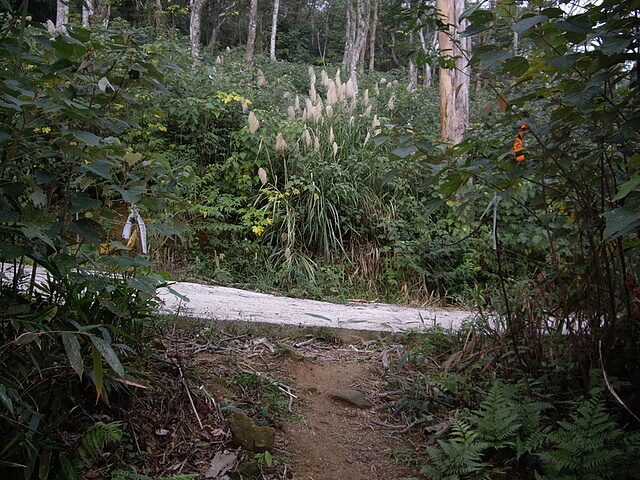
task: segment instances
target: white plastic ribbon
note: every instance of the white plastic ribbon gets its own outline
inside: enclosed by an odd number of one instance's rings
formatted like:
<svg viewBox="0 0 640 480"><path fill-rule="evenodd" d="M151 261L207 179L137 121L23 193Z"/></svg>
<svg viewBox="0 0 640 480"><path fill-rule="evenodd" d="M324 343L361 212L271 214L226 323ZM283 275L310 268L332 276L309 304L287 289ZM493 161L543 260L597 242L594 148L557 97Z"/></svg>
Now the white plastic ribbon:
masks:
<svg viewBox="0 0 640 480"><path fill-rule="evenodd" d="M147 239L146 226L144 220L140 214L136 206L132 204L130 208L130 212L125 223L122 234L123 239L127 239L131 238L133 224L134 219L138 225L142 251L143 255L148 253L147 244Z"/></svg>

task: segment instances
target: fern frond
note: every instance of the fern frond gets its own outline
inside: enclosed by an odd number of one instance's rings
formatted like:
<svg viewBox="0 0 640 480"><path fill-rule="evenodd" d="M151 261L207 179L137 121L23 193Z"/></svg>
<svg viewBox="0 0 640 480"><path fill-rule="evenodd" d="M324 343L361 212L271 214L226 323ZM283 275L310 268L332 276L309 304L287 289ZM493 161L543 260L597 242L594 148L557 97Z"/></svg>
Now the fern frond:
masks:
<svg viewBox="0 0 640 480"><path fill-rule="evenodd" d="M123 422L118 421L109 423L97 422L90 426L82 437L78 449L78 453L83 462L88 466L94 466L104 452L107 445L121 441L123 436Z"/></svg>
<svg viewBox="0 0 640 480"><path fill-rule="evenodd" d="M577 413L571 415L571 420L558 422L559 429L549 434L549 440L556 447L545 455L549 462L545 470L548 474L586 479L606 479L616 477L623 478L622 471L625 455L624 441L625 431L617 425L605 408L605 402L600 398L593 398L582 402L577 405Z"/></svg>

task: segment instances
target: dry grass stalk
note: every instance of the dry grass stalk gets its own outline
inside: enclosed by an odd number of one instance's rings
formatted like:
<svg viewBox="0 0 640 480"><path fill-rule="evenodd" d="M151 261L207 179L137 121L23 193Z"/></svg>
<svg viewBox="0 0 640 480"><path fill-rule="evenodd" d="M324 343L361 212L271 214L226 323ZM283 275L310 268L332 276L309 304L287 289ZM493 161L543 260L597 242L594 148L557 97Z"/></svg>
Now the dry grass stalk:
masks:
<svg viewBox="0 0 640 480"><path fill-rule="evenodd" d="M254 133L258 130L259 126L259 122L253 111L252 110L249 114L248 118L249 128L250 133Z"/></svg>
<svg viewBox="0 0 640 480"><path fill-rule="evenodd" d="M328 140L330 144L336 143L335 142L335 137L332 125L330 128L329 136L329 140Z"/></svg>
<svg viewBox="0 0 640 480"><path fill-rule="evenodd" d="M288 114L288 121L291 122L296 118L296 114L295 110L293 106L289 106L287 110Z"/></svg>
<svg viewBox="0 0 640 480"><path fill-rule="evenodd" d="M329 117L329 119L333 118L333 109L330 104L325 107L325 111L328 119Z"/></svg>
<svg viewBox="0 0 640 480"><path fill-rule="evenodd" d="M260 87L267 85L267 82L263 72L259 69L257 73L257 78L258 76L257 82L258 86L262 86Z"/></svg>
<svg viewBox="0 0 640 480"><path fill-rule="evenodd" d="M305 127L304 132L303 130L302 138L305 144L308 148L311 148L313 144L313 143L309 130Z"/></svg>
<svg viewBox="0 0 640 480"><path fill-rule="evenodd" d="M278 133L276 138L275 151L277 152L284 151L287 147L286 141L284 139L281 133Z"/></svg>
<svg viewBox="0 0 640 480"><path fill-rule="evenodd" d="M337 154L338 150L338 146L336 142L334 141L332 144L333 156L335 157Z"/></svg>
<svg viewBox="0 0 640 480"><path fill-rule="evenodd" d="M374 117L372 123L372 127L373 135L376 136L380 134L381 133L381 129L379 128L381 124L377 116L377 114L374 114Z"/></svg>
<svg viewBox="0 0 640 480"><path fill-rule="evenodd" d="M268 179L267 173L261 166L258 170L258 175L262 185L265 185L266 184Z"/></svg>
<svg viewBox="0 0 640 480"><path fill-rule="evenodd" d="M390 98L387 105L388 110L393 111L395 107L395 100L396 98L395 93L393 93Z"/></svg>

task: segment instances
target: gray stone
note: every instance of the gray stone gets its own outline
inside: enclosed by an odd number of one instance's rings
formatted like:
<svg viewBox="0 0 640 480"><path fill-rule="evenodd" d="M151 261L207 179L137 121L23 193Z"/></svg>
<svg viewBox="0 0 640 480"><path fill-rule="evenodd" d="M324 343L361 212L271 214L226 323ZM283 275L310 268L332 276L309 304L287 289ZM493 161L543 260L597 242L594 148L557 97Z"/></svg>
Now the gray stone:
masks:
<svg viewBox="0 0 640 480"><path fill-rule="evenodd" d="M348 405L363 409L371 408L373 404L367 400L365 396L361 392L354 390L339 390L331 393L330 397L335 400Z"/></svg>
<svg viewBox="0 0 640 480"><path fill-rule="evenodd" d="M235 412L230 415L228 419L231 431L232 439L233 443L247 450L255 452L262 452L273 449L275 438L275 431L273 428L264 426L256 426L248 416L242 412Z"/></svg>

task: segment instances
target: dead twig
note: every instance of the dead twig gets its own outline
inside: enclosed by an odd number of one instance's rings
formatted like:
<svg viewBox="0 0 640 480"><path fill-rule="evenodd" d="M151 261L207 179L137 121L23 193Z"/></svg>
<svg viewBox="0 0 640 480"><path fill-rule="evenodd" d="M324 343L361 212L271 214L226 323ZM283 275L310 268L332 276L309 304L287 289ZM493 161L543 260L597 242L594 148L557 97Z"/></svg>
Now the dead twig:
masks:
<svg viewBox="0 0 640 480"><path fill-rule="evenodd" d="M424 423L427 419L417 419L407 425L393 425L373 419L370 423L383 428L397 431L399 433L405 433L415 426L419 424Z"/></svg>
<svg viewBox="0 0 640 480"><path fill-rule="evenodd" d="M183 374L181 367L178 364L178 368L181 380L184 386L190 402L193 411L195 415L201 430L203 429L203 424L198 413L189 388Z"/></svg>

